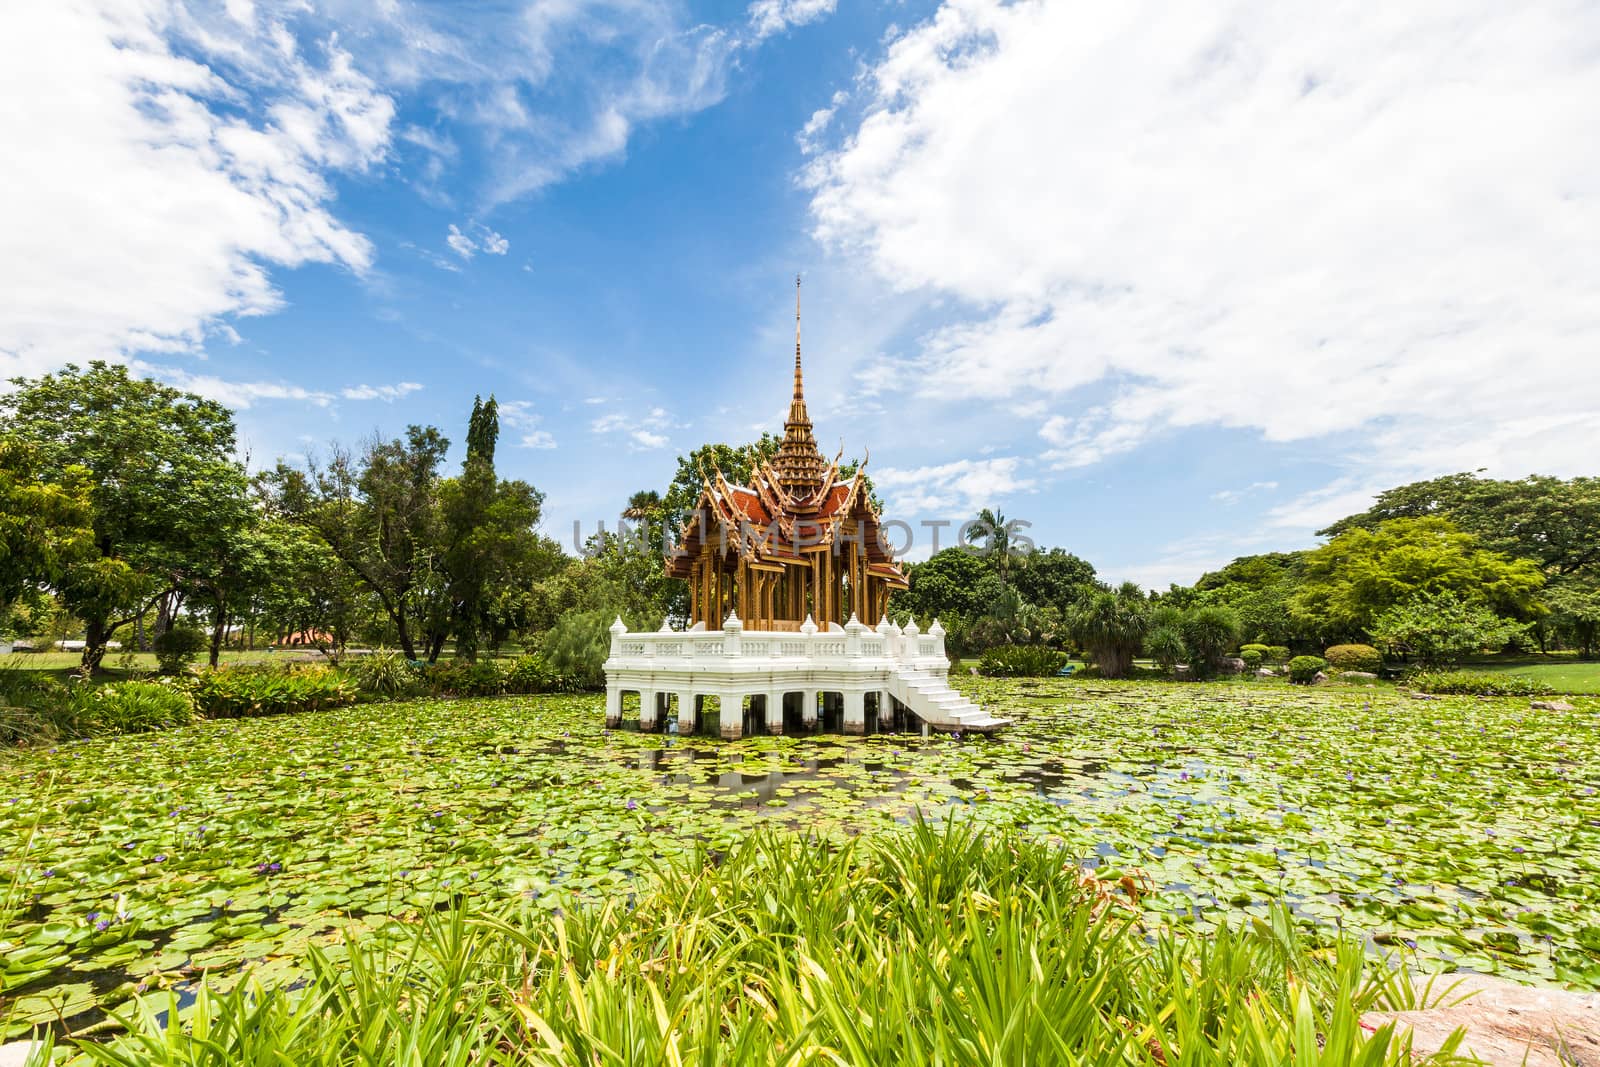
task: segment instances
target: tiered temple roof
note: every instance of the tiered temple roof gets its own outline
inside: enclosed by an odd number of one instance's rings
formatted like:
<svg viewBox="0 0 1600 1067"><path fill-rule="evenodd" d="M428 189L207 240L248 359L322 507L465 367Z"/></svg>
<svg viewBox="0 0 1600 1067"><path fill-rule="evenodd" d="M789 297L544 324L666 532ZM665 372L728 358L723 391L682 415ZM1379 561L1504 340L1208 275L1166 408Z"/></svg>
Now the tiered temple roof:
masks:
<svg viewBox="0 0 1600 1067"><path fill-rule="evenodd" d="M757 464L749 485L730 484L719 470L706 477L695 510L683 529L679 552L668 560L668 574L691 582L692 623L718 627L730 612L736 612L750 629L796 630L808 615L820 626L843 623L853 614L871 627L882 617L890 592L907 584L901 567L879 537L880 519L865 483L865 463L846 479L840 476L838 455L830 462L820 453L804 400L800 334L799 281L797 277L796 334L793 393L781 446L769 461Z"/></svg>

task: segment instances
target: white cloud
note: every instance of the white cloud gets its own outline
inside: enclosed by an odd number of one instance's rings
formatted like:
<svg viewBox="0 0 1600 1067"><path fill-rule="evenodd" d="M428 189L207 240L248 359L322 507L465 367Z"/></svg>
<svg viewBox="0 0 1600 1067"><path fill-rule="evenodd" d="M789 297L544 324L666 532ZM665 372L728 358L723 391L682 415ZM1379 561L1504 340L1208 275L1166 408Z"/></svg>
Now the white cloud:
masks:
<svg viewBox="0 0 1600 1067"><path fill-rule="evenodd" d="M380 385L376 386L364 384L342 389L339 396L351 400L381 400L391 403L423 388L420 383L404 381L391 385Z"/></svg>
<svg viewBox="0 0 1600 1067"><path fill-rule="evenodd" d="M385 157L394 105L354 64L337 36L325 35L303 47L279 23L239 7L237 19L217 13L214 25L164 2L136 0L104 5L23 0L0 15L0 133L8 155L0 174L0 290L0 377L40 372L70 360L120 357L137 350L193 351L228 318L275 311L283 300L268 279L268 268L321 261L365 272L372 260L371 244L331 215L331 172L365 170Z"/></svg>
<svg viewBox="0 0 1600 1067"><path fill-rule="evenodd" d="M1236 503L1246 497L1259 492L1268 492L1276 489L1279 484L1275 481L1258 481L1240 488L1220 490L1211 494L1211 499L1229 505Z"/></svg>
<svg viewBox="0 0 1600 1067"><path fill-rule="evenodd" d="M631 416L622 412L610 412L595 418L590 425L591 432L598 434L610 434L622 432L632 450L653 450L667 447L670 438L662 431L674 428L674 421L669 412L659 406L651 409L642 417Z"/></svg>
<svg viewBox="0 0 1600 1067"><path fill-rule="evenodd" d="M340 399L355 401L379 400L392 402L424 388L413 381L379 385L359 384L334 391L311 388L294 383L279 381L231 381L216 375L194 373L180 368L152 364L137 359L130 361L130 369L139 374L158 379L176 387L240 410L251 408L261 401L295 401L327 408Z"/></svg>
<svg viewBox="0 0 1600 1067"><path fill-rule="evenodd" d="M523 430L519 442L521 447L533 449L552 449L558 446L554 436L548 431L536 428L543 418L535 411L530 401L507 401L498 403L497 408L498 417L505 426L514 430Z"/></svg>
<svg viewBox="0 0 1600 1067"><path fill-rule="evenodd" d="M630 440L641 449L657 449L665 447L668 443L668 438L664 435L640 429L630 431Z"/></svg>
<svg viewBox="0 0 1600 1067"><path fill-rule="evenodd" d="M535 430L522 435L520 443L522 447L534 449L552 449L557 447L555 439L550 432L543 430Z"/></svg>
<svg viewBox="0 0 1600 1067"><path fill-rule="evenodd" d="M835 12L837 0L756 0L747 8L751 28L758 40L773 35L795 26L804 25Z"/></svg>
<svg viewBox="0 0 1600 1067"><path fill-rule="evenodd" d="M979 460L963 459L943 464L912 468L882 468L871 473L875 488L885 498L889 514L908 522L923 518L965 518L983 507L991 506L1004 497L1035 488L1035 481L1018 475L1021 460L1017 457L992 457Z"/></svg>
<svg viewBox="0 0 1600 1067"><path fill-rule="evenodd" d="M1340 436L1335 462L1384 467L1385 478L1484 466L1496 473L1577 472L1600 448L1600 306L1592 292L1600 227L1600 8L1549 1L1431 0L1379 9L1275 0L1110 6L1031 0L947 0L933 19L896 38L863 83L868 109L807 171L817 236L845 255L858 255L891 285L954 299L914 354L867 375L878 387L991 401L1035 401L1051 466L1085 466L1181 427L1248 428L1272 443ZM1105 400L1066 416L1067 393L1099 381Z"/></svg>
<svg viewBox="0 0 1600 1067"><path fill-rule="evenodd" d="M509 240L485 225L473 222L468 224L469 233L454 224L449 224L446 242L450 248L464 260L470 260L478 252L494 255L506 255L510 246Z"/></svg>

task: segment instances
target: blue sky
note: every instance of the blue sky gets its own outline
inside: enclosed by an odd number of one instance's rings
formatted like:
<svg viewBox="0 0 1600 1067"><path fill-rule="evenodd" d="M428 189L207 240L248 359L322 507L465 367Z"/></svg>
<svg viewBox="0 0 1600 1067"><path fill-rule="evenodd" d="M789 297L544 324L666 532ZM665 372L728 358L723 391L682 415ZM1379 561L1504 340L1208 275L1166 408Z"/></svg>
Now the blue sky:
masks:
<svg viewBox="0 0 1600 1067"><path fill-rule="evenodd" d="M712 4L535 0L426 4L22 0L0 14L0 134L16 149L0 180L0 371L8 377L106 357L234 404L254 464L426 421L459 440L475 393L502 401L501 468L544 489L551 535L614 516L631 490L664 487L679 453L707 440L744 441L780 424L787 399L794 273L804 274L807 394L824 449L866 450L893 517L960 521L985 504L1032 523L1035 540L1084 554L1108 576L1164 586L1247 552L1294 548L1389 484L1448 471L1591 473L1600 438L1600 302L1592 297L1600 256L1600 9L1579 3L1420 2L1377 15L1364 4L781 0Z"/></svg>

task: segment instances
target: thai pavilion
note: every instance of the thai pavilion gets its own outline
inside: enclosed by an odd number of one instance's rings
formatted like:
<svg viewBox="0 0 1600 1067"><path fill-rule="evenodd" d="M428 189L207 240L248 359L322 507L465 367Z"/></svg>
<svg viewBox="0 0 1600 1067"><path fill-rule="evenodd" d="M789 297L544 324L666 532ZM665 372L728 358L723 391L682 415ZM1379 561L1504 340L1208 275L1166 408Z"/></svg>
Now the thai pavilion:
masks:
<svg viewBox="0 0 1600 1067"><path fill-rule="evenodd" d="M948 686L943 629L935 619L924 634L913 618L902 630L885 615L890 594L908 584L880 529L880 519L867 486L864 463L847 478L820 452L803 397L798 278L793 391L780 448L768 462L758 462L748 485L731 485L720 471L702 472L703 488L667 565L667 574L689 583L691 610L687 629L630 634L619 618L612 626L607 664L607 726L620 726L629 697L637 696L640 729L653 730L674 719L679 733L694 732L714 713L722 737L737 738L749 729L777 733L826 727L857 734L899 725L954 731L991 732L1005 725Z"/></svg>

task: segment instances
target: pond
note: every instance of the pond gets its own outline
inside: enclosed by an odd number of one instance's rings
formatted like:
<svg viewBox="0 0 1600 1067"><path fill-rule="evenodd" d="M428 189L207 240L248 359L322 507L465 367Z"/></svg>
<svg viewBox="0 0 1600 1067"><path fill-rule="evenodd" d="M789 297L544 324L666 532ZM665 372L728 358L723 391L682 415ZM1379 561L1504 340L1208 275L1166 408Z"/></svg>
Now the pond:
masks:
<svg viewBox="0 0 1600 1067"><path fill-rule="evenodd" d="M887 832L915 817L956 817L1052 838L1105 875L1140 869L1155 889L1142 903L1169 921L1204 927L1287 900L1306 924L1357 930L1376 944L1412 948L1424 963L1600 989L1600 702L1582 700L1576 712L1537 712L1519 700L1412 700L1391 690L1306 690L1271 684L1112 684L1077 680L1005 681L963 678L961 684L1017 724L998 738L809 736L723 741L603 730L600 697L543 697L373 705L311 715L208 723L180 731L77 743L7 756L0 766L0 869L15 876L1 968L7 1032L44 1020L79 1029L128 998L191 985L202 972L224 985L249 964L267 980L291 979L308 944L332 944L352 926L366 937L401 936L400 921L463 896L521 897L555 910L584 898L633 894L653 863L704 845L723 849L761 824L824 835Z"/></svg>

